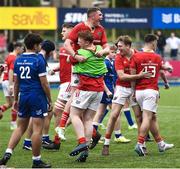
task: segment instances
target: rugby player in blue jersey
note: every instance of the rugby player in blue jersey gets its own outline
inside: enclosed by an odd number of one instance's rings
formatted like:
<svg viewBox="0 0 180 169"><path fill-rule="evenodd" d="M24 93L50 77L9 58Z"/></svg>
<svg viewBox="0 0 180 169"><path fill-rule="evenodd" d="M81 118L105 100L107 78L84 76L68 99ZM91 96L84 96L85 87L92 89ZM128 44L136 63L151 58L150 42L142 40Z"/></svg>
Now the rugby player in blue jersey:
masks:
<svg viewBox="0 0 180 169"><path fill-rule="evenodd" d="M32 150L33 158L32 156L33 163L32 168L50 168L52 165L42 162L40 153L41 145L42 132L44 120L44 116L47 115L47 112L52 110L52 103L50 91L46 76L46 62L44 58L40 53L40 55L36 54L40 49L40 45L43 39L39 35L30 33L25 37L24 41L26 48L26 53L22 54L15 62L14 67L14 101L13 106L18 112L18 127L13 132L9 141L8 147L3 157L0 161L0 165L6 165L11 156L14 149L19 142L21 138L26 130L28 126L30 117L32 117L33 128L32 143Z"/></svg>

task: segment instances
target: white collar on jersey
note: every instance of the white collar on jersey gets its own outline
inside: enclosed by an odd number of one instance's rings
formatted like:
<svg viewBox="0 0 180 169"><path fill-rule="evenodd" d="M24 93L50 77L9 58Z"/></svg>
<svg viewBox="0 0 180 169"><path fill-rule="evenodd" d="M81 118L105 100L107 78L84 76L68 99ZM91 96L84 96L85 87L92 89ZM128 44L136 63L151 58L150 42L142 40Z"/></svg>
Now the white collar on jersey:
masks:
<svg viewBox="0 0 180 169"><path fill-rule="evenodd" d="M35 52L25 52L27 53L22 53L25 55L36 54Z"/></svg>

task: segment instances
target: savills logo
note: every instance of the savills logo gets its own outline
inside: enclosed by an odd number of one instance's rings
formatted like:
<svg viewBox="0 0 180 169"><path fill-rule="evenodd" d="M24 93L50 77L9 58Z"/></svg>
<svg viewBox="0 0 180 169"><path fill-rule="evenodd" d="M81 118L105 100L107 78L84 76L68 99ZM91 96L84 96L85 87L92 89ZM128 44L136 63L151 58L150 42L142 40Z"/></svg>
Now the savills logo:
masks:
<svg viewBox="0 0 180 169"><path fill-rule="evenodd" d="M12 16L12 21L13 25L35 25L33 24L38 25L48 25L50 22L50 17L46 14L45 14L41 11L37 11L33 14L16 14Z"/></svg>

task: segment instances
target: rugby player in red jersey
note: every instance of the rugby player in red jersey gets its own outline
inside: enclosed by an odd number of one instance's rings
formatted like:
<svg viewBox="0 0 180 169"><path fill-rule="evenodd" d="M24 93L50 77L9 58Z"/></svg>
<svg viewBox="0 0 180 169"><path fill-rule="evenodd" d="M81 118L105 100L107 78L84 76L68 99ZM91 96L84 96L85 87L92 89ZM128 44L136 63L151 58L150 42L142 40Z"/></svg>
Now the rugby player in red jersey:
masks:
<svg viewBox="0 0 180 169"><path fill-rule="evenodd" d="M0 113L2 113L4 112L11 107L12 107L13 100L14 96L13 88L14 88L13 82L14 72L14 62L17 56L21 54L23 51L23 45L20 43L15 43L13 52L9 53L9 54L5 59L4 73L2 82L2 86L5 98L6 98L6 103L0 106ZM17 127L16 122L17 114L16 110L12 109L11 110L11 120L10 129L13 130Z"/></svg>
<svg viewBox="0 0 180 169"><path fill-rule="evenodd" d="M102 57L104 54L109 52L109 45L107 44L107 40L106 33L104 29L100 24L100 22L103 18L103 14L102 14L100 9L98 8L89 8L87 12L87 21L83 22L80 23L75 26L70 33L68 38L65 41L64 46L65 48L69 53L72 56L80 62L84 62L86 60L85 57L82 56L77 54L76 52L80 47L78 43L78 33L84 31L90 31L93 35L94 40L93 43L95 45L100 45L104 48L103 49L97 52L96 55L98 57ZM78 83L78 76L75 74L73 74L71 79L71 94L73 94ZM66 114L66 118L67 120L70 112L70 107L72 100L72 96L67 103L66 106L67 107L63 113L64 114ZM93 135L93 141L97 144L101 136L99 133L94 130ZM61 137L63 133L62 127L60 127L55 129L58 134L60 138ZM73 73L73 69L72 72Z"/></svg>
<svg viewBox="0 0 180 169"><path fill-rule="evenodd" d="M136 52L131 47L131 45L132 41L130 37L126 35L124 36L120 36L117 43L118 49L120 53L116 55L115 62L115 67L118 77L116 84L114 96L112 102L112 110L107 124L107 128L105 136L105 140L102 152L102 155L109 155L109 148L111 136L115 125L115 123L120 113L121 116L121 110L125 104L127 99L131 100L130 101L130 104L132 107L135 113L139 111L139 107L136 102L134 102L131 98L132 92L131 87L131 83L130 81L143 78L145 77L149 77L151 75L147 72L148 73L139 72L139 74L134 75L130 75L130 63L134 53Z"/></svg>
<svg viewBox="0 0 180 169"><path fill-rule="evenodd" d="M150 130L156 142L157 142L159 151L162 152L173 147L175 145L171 144L168 144L164 141L160 135L159 131L159 127L157 121L157 109L159 97L158 84L158 80L160 72L160 70L166 70L171 72L172 68L164 65L161 56L155 53L157 44L157 38L154 34L149 34L145 36L145 45L143 51L138 53L134 54L131 64L132 72L132 74L137 74L144 70L144 72L151 72L151 76L148 78L139 79L132 83L132 87L134 88L135 92L136 101L137 101L140 107L142 112L141 117L142 115L142 121L139 130L138 137L138 141L136 145L135 150L138 154L140 156L146 156L145 138Z"/></svg>
<svg viewBox="0 0 180 169"><path fill-rule="evenodd" d="M47 137L47 144L43 144L43 147L47 149L53 149L58 150L60 147L60 140L64 140L66 139L64 136L64 129L69 115L70 114L66 115L66 111L64 112L66 109L65 106L67 102L71 96L71 84L70 86L71 78L71 69L72 65L66 61L67 59L70 55L69 54L64 47L60 47L59 54L59 66L49 71L49 74L53 75L55 72L59 72L60 84L60 88L58 96L53 109L53 113L55 117L55 130L58 130L59 128L58 126L62 127L61 134L59 138L58 134L55 134L54 141L49 143L49 139ZM74 26L73 25L69 23L66 23L62 25L62 29L61 33L62 37L62 40L66 40L67 39L70 32ZM45 143L46 141L45 134L43 142ZM49 129L47 125L47 134ZM50 118L51 120L52 114ZM49 121L50 124L50 120Z"/></svg>

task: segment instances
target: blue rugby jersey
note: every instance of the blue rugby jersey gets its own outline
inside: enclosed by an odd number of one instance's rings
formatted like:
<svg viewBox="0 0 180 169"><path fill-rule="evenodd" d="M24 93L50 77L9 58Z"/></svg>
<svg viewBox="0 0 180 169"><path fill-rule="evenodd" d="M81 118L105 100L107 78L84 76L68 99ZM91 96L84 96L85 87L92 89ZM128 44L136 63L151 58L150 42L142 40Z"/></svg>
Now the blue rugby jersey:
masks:
<svg viewBox="0 0 180 169"><path fill-rule="evenodd" d="M16 59L14 66L14 75L18 77L19 81L19 92L34 92L32 91L39 92L44 92L42 87L40 81L39 77L47 74L46 70L46 66L47 64L42 54L29 53L25 53L21 55L20 56L20 57Z"/></svg>
<svg viewBox="0 0 180 169"><path fill-rule="evenodd" d="M105 63L108 70L109 71L105 74L104 79L105 83L107 87L110 86L114 86L115 83L114 82L116 78L116 72L114 66L114 60L113 59L105 58Z"/></svg>

